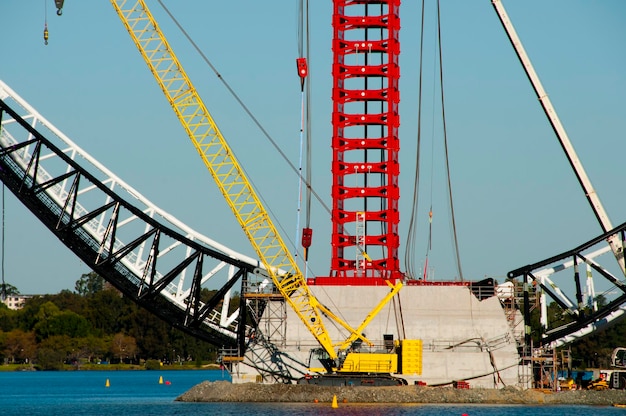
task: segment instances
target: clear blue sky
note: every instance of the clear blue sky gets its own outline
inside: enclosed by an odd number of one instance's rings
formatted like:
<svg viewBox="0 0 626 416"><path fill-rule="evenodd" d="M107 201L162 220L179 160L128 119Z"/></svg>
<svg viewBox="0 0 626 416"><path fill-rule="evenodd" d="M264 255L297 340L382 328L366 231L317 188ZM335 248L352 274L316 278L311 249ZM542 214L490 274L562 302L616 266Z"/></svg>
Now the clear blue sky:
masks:
<svg viewBox="0 0 626 416"><path fill-rule="evenodd" d="M478 279L488 276L502 279L509 270L557 254L599 234L600 229L506 37L489 0L441 0L448 138L461 259L465 278ZM158 205L201 232L241 252L252 255L252 251L108 1L66 1L63 17L56 16L52 0L48 0L49 46L43 45L44 7L43 0L2 0L0 7L0 77L84 149ZM503 2L547 91L615 226L626 221L622 178L626 139L626 3L622 0L511 0ZM297 2L170 0L165 3L295 164L298 156L300 96L294 61L297 56ZM298 180L241 110L155 2L149 2L169 40L229 142L290 240L294 237ZM24 293L52 293L69 288L89 268L60 243L7 190L5 279ZM331 1L312 0L311 74L313 83L314 189L330 203ZM409 217L416 143L417 81L420 12L417 1L405 1L401 8L402 27L401 80L401 241L404 248ZM430 261L437 279L453 279L455 274L450 248L449 214L444 198L442 154L439 143L433 152L434 243ZM314 203L311 270L318 275L328 274L330 251L330 225L327 212ZM430 155L422 160L428 171L423 177L416 264L422 264L425 252L430 185ZM429 35L425 57L425 103L433 102L432 4L429 0ZM441 136L427 115L424 128L427 141L441 142Z"/></svg>

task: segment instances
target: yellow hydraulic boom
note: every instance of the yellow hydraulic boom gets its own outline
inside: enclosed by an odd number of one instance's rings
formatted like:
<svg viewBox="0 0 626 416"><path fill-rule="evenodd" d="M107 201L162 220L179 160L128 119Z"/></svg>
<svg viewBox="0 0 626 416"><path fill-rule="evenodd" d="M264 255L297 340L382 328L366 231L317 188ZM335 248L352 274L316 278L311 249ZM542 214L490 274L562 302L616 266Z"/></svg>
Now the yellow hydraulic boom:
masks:
<svg viewBox="0 0 626 416"><path fill-rule="evenodd" d="M223 195L277 288L315 338L333 360L338 357L322 319L321 312L326 310L312 294L297 264L287 248L231 150L189 79L143 0L111 0L112 4L175 112L200 156L213 177ZM333 314L327 314L352 333L348 340L353 341L359 338L366 342L372 344L360 334L360 330L372 318L372 312L357 331ZM390 298L386 297L374 310L379 310Z"/></svg>

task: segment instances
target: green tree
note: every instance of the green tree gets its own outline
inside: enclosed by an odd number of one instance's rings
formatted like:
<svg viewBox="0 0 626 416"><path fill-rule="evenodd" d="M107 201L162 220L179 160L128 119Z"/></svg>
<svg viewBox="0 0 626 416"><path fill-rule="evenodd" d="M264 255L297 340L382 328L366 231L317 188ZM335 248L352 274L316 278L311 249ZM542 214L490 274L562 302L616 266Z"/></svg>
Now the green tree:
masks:
<svg viewBox="0 0 626 416"><path fill-rule="evenodd" d="M3 363L7 361L6 350L6 345L7 333L1 330L0 331L0 363Z"/></svg>
<svg viewBox="0 0 626 416"><path fill-rule="evenodd" d="M68 290L62 290L59 294L51 296L51 300L61 311L69 310L81 315L85 315L86 311L89 307L89 299L88 299Z"/></svg>
<svg viewBox="0 0 626 416"><path fill-rule="evenodd" d="M40 306L35 316L36 322L33 328L38 337L39 340L44 339L51 335L49 325L52 317L60 313L60 309L51 301L48 301Z"/></svg>
<svg viewBox="0 0 626 416"><path fill-rule="evenodd" d="M38 312L39 314L39 309L44 303L49 302L54 297L49 295L44 296L31 298L26 300L25 306L20 310L18 315L16 319L17 328L23 329L25 331L32 331L33 327L39 321Z"/></svg>
<svg viewBox="0 0 626 416"><path fill-rule="evenodd" d="M43 367L43 369L59 369L76 348L74 339L67 335L59 334L57 335L52 335L40 342L37 357L39 365Z"/></svg>
<svg viewBox="0 0 626 416"><path fill-rule="evenodd" d="M80 278L75 284L75 289L76 293L82 296L89 296L103 290L105 280L101 276L96 273L92 271L86 274L83 274Z"/></svg>
<svg viewBox="0 0 626 416"><path fill-rule="evenodd" d="M107 285L100 290L96 283L101 280L97 274L91 273L82 276L77 283L77 289L81 294L66 290L57 294L40 296L28 299L24 308L16 311L0 308L0 358L18 362L35 360L42 369L61 368L64 362L79 365L99 359L134 360L140 359L195 360L213 360L216 348L173 327L124 296L118 291ZM239 294L235 293L231 302L231 310L238 305ZM203 289L202 296L208 299L217 292Z"/></svg>
<svg viewBox="0 0 626 416"><path fill-rule="evenodd" d="M17 317L19 313L18 311L12 310L5 307L0 307L0 331L4 331L7 332L11 330L16 328L17 324Z"/></svg>
<svg viewBox="0 0 626 416"><path fill-rule="evenodd" d="M207 288L202 288L200 292L200 299L202 302L206 303L219 291L215 290L211 290Z"/></svg>
<svg viewBox="0 0 626 416"><path fill-rule="evenodd" d="M60 351L50 348L43 347L38 349L37 358L37 363L39 368L43 370L59 370L63 369L63 365L66 357L66 354L62 351Z"/></svg>
<svg viewBox="0 0 626 416"><path fill-rule="evenodd" d="M208 360L215 361L216 358L215 347L204 341L200 340L181 331L176 329L171 329L170 336L172 350L176 352L176 356L180 356L180 359L184 361L194 360L197 362L203 360ZM176 360L177 357L172 358Z"/></svg>
<svg viewBox="0 0 626 416"><path fill-rule="evenodd" d="M124 297L118 292L112 289L105 289L95 294L89 299L88 306L85 312L85 316L91 323L93 328L98 331L101 335L112 334L124 331L124 327L125 317L132 311L132 302Z"/></svg>
<svg viewBox="0 0 626 416"><path fill-rule="evenodd" d="M136 355L137 351L137 346L135 338L131 336L128 336L122 333L117 333L113 338L111 345L111 352L114 357L118 358L120 362L127 360L134 359Z"/></svg>
<svg viewBox="0 0 626 416"><path fill-rule="evenodd" d="M20 291L14 286L8 283L5 283L2 288L0 288L4 293L4 295L9 296L15 295L19 295L20 293Z"/></svg>
<svg viewBox="0 0 626 416"><path fill-rule="evenodd" d="M595 298L598 308L601 308L607 305L608 301L605 295L601 294L600 294L595 297Z"/></svg>
<svg viewBox="0 0 626 416"><path fill-rule="evenodd" d="M77 339L76 342L76 352L70 357L78 361L83 360L91 362L98 358L104 358L110 350L110 342L103 338L90 335L86 337Z"/></svg>
<svg viewBox="0 0 626 416"><path fill-rule="evenodd" d="M228 313L231 314L233 313L240 307L241 299L240 295L238 291L235 291L233 295L231 296L229 304L229 309Z"/></svg>
<svg viewBox="0 0 626 416"><path fill-rule="evenodd" d="M9 360L9 362L16 363L31 362L36 355L37 349L34 333L30 332L26 332L19 329L15 329L5 334L6 336L4 343L4 354Z"/></svg>
<svg viewBox="0 0 626 416"><path fill-rule="evenodd" d="M171 356L170 326L162 320L146 310L133 304L132 312L128 317L126 324L126 331L137 340L138 352L142 358L162 358Z"/></svg>
<svg viewBox="0 0 626 416"><path fill-rule="evenodd" d="M71 311L62 311L49 318L46 322L45 327L45 334L40 334L38 326L35 326L35 333L42 338L58 335L64 335L73 338L87 337L90 334L91 326L86 318Z"/></svg>

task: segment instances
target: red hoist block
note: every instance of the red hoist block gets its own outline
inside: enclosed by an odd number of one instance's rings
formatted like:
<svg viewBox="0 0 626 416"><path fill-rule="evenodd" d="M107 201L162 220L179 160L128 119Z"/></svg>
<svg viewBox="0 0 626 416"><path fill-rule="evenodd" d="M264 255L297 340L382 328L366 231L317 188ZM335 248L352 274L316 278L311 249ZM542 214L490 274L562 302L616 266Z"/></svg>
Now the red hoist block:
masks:
<svg viewBox="0 0 626 416"><path fill-rule="evenodd" d="M303 228L302 237L302 245L304 248L308 248L311 246L312 238L312 229L310 228Z"/></svg>
<svg viewBox="0 0 626 416"><path fill-rule="evenodd" d="M304 257L305 261L308 261L309 248L310 248L312 240L312 229L310 228L303 228L302 237L302 245L304 249Z"/></svg>
<svg viewBox="0 0 626 416"><path fill-rule="evenodd" d="M303 80L308 74L308 67L307 63L306 58L297 58L296 60L298 72L298 74Z"/></svg>

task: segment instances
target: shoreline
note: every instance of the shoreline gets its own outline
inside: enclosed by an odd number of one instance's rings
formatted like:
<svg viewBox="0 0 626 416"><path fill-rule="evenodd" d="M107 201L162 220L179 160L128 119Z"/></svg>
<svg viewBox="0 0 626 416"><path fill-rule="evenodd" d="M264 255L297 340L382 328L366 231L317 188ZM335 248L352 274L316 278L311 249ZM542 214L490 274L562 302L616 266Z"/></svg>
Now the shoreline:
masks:
<svg viewBox="0 0 626 416"><path fill-rule="evenodd" d="M319 403L331 403L334 397L340 403L419 404L506 404L533 405L574 405L615 406L626 405L626 390L606 390L602 391L578 390L555 392L547 392L540 390L521 390L514 387L507 387L500 389L485 389L481 388L459 389L451 387L407 386L389 387L338 387L286 384L258 384L254 383L234 384L223 381L209 382L205 381L193 387L174 400L184 402L248 402Z"/></svg>
<svg viewBox="0 0 626 416"><path fill-rule="evenodd" d="M70 365L66 365L62 368L53 370L41 370L37 365L21 364L14 365L11 364L7 365L0 365L0 372L13 372L36 371L53 371L61 372L84 371L174 371L183 370L206 371L214 371L222 369L218 364L205 364L200 367L188 365L164 365L157 369L148 368L144 365L126 364L81 364L80 366Z"/></svg>

